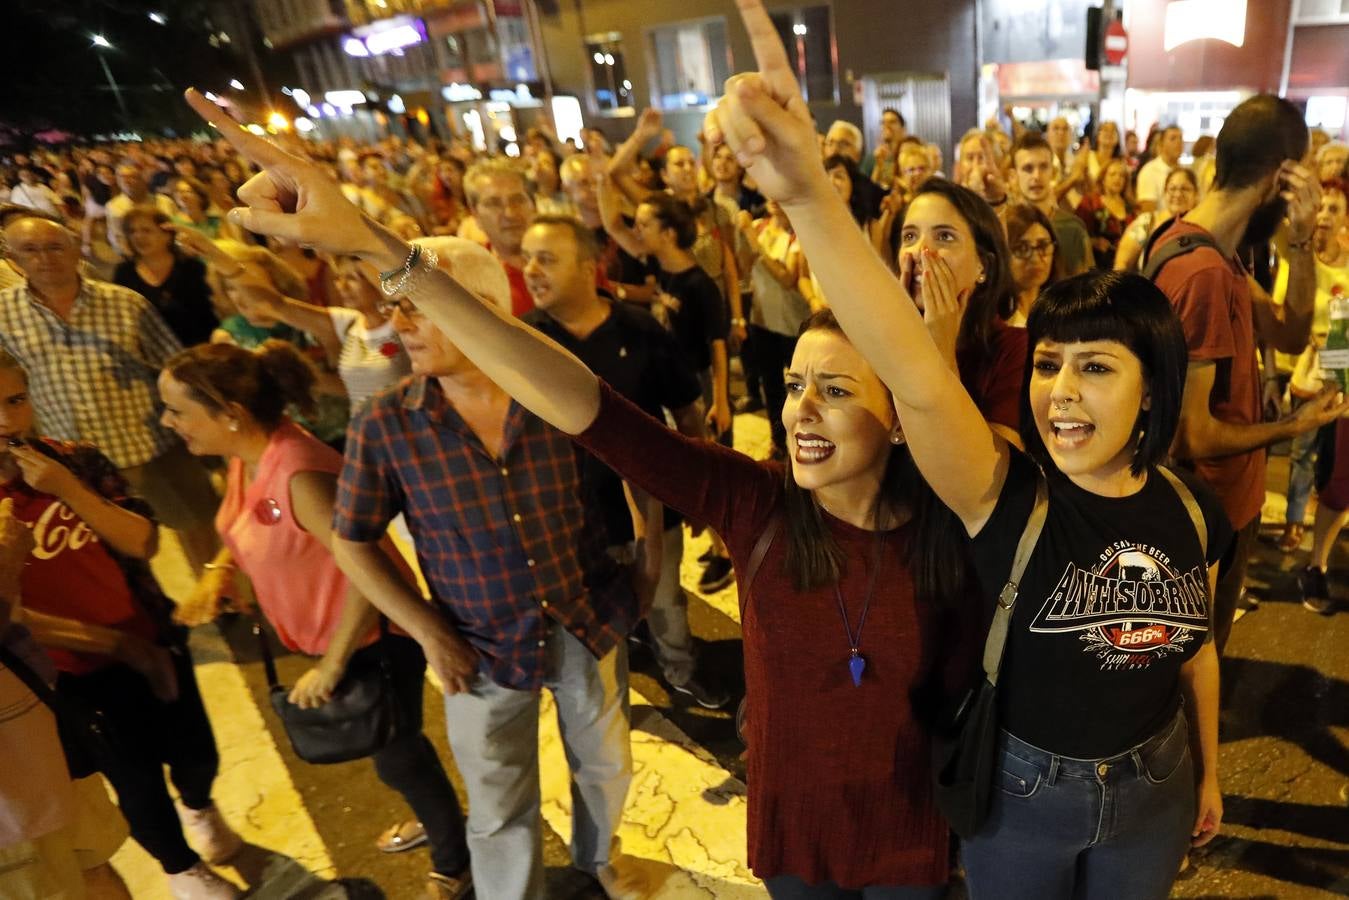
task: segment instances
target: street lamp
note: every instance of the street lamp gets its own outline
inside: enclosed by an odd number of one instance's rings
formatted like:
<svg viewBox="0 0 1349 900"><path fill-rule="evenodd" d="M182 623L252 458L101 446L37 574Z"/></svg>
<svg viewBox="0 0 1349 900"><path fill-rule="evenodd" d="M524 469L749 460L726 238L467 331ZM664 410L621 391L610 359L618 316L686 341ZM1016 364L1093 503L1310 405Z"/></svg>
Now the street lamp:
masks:
<svg viewBox="0 0 1349 900"><path fill-rule="evenodd" d="M126 128L131 131L131 122L128 110L120 88L113 75L103 53L97 52L98 58L107 80L116 100ZM91 35L91 46L98 51L114 49L110 42L101 34L96 33Z"/></svg>

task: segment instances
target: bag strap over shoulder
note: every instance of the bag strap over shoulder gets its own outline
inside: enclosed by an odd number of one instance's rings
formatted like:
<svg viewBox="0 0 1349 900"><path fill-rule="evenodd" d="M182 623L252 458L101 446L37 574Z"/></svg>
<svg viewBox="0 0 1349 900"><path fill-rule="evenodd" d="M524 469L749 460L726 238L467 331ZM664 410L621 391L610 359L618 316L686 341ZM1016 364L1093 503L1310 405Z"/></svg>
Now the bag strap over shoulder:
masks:
<svg viewBox="0 0 1349 900"><path fill-rule="evenodd" d="M55 714L62 703L50 685L20 657L7 647L0 645L0 664L7 668L46 706Z"/></svg>
<svg viewBox="0 0 1349 900"><path fill-rule="evenodd" d="M1040 536L1047 515L1048 499L1048 486L1043 472L1038 472L1034 504L1018 543L1008 580L999 594L996 607L984 649L983 666L989 684L996 685L1010 626L1012 610L1017 598L1020 582Z"/></svg>
<svg viewBox="0 0 1349 900"><path fill-rule="evenodd" d="M1212 248L1222 253L1215 241L1208 234L1196 233L1185 234L1173 239L1164 239L1164 234L1170 231L1176 220L1173 219L1152 235L1145 246L1142 275L1149 280L1154 280L1163 267L1171 260L1204 247Z"/></svg>
<svg viewBox="0 0 1349 900"><path fill-rule="evenodd" d="M1208 551L1208 531L1203 512L1189 487L1176 474L1166 467L1158 466L1157 470L1163 475L1177 493L1185 508L1195 528L1201 547L1203 557L1207 561Z"/></svg>
<svg viewBox="0 0 1349 900"><path fill-rule="evenodd" d="M262 626L262 618L259 612L253 621L252 628L253 632L257 639L269 690L274 690L280 686L274 659L269 643Z"/></svg>
<svg viewBox="0 0 1349 900"><path fill-rule="evenodd" d="M741 618L743 623L745 610L754 581L770 547L781 525L783 515L780 508L773 513L752 549L742 581L741 600Z"/></svg>

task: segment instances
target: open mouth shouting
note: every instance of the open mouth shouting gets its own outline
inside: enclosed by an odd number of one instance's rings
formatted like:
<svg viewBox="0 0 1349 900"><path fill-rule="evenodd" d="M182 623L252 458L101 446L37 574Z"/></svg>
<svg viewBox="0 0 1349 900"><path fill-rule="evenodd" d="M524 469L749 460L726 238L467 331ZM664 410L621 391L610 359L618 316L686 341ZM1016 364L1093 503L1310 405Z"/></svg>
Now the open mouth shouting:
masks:
<svg viewBox="0 0 1349 900"><path fill-rule="evenodd" d="M820 436L812 433L799 433L794 435L796 444L795 461L800 464L807 465L817 464L826 460L833 455L836 449L836 445Z"/></svg>
<svg viewBox="0 0 1349 900"><path fill-rule="evenodd" d="M1051 418L1049 423L1055 446L1061 449L1070 450L1082 446L1091 436L1095 430L1095 426L1083 420L1064 418Z"/></svg>

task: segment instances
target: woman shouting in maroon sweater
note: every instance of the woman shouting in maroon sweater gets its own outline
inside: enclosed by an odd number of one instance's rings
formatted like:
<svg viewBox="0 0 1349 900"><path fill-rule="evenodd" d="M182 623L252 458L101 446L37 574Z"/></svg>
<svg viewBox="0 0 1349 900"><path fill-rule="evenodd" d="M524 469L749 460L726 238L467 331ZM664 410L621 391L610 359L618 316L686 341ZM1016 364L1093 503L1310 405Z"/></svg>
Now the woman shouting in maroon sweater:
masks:
<svg viewBox="0 0 1349 900"><path fill-rule="evenodd" d="M932 800L926 735L920 724L928 691L973 654L959 652L978 639L976 604L962 586L966 566L954 523L916 474L888 392L827 312L808 321L791 362L783 420L788 435L789 466L755 461L723 447L682 437L620 398L563 348L467 291L423 253L366 219L316 167L242 130L218 109L191 92L189 101L265 171L239 191L248 208L232 213L247 228L339 253L359 255L389 272L384 284L410 298L483 372L535 414L570 435L632 483L693 519L708 523L723 537L740 572L761 546L752 596L741 596L749 725L749 863L777 898L811 895L922 898L939 896L948 871L948 831Z"/></svg>

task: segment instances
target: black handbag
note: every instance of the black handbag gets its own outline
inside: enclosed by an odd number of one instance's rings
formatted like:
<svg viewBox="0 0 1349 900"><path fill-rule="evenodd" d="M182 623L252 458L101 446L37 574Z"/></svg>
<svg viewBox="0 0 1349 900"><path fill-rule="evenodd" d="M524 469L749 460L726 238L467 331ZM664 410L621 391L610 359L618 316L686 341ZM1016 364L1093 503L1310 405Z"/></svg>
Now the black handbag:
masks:
<svg viewBox="0 0 1349 900"><path fill-rule="evenodd" d="M10 670L54 715L68 770L72 779L84 778L103 770L109 761L121 756L113 730L103 712L74 697L57 693L46 681L15 653L6 647L0 645L0 663Z"/></svg>
<svg viewBox="0 0 1349 900"><path fill-rule="evenodd" d="M1047 484L1042 473L1038 476L1034 505L1017 546L1009 578L1000 593L985 645L983 657L984 677L964 694L944 723L935 728L932 739L932 758L935 801L957 835L966 839L975 834L987 816L991 795L999 729L998 721L997 682L1020 581L1040 535L1047 514L1048 496Z"/></svg>
<svg viewBox="0 0 1349 900"><path fill-rule="evenodd" d="M273 656L260 622L256 620L252 629L258 638L267 679L271 704L282 723L293 750L300 759L313 764L333 764L371 756L403 734L406 726L397 698L391 662L388 656L388 622L381 616L379 648L376 654L353 657L328 702L314 709L303 709L288 701L289 690L279 683Z"/></svg>

